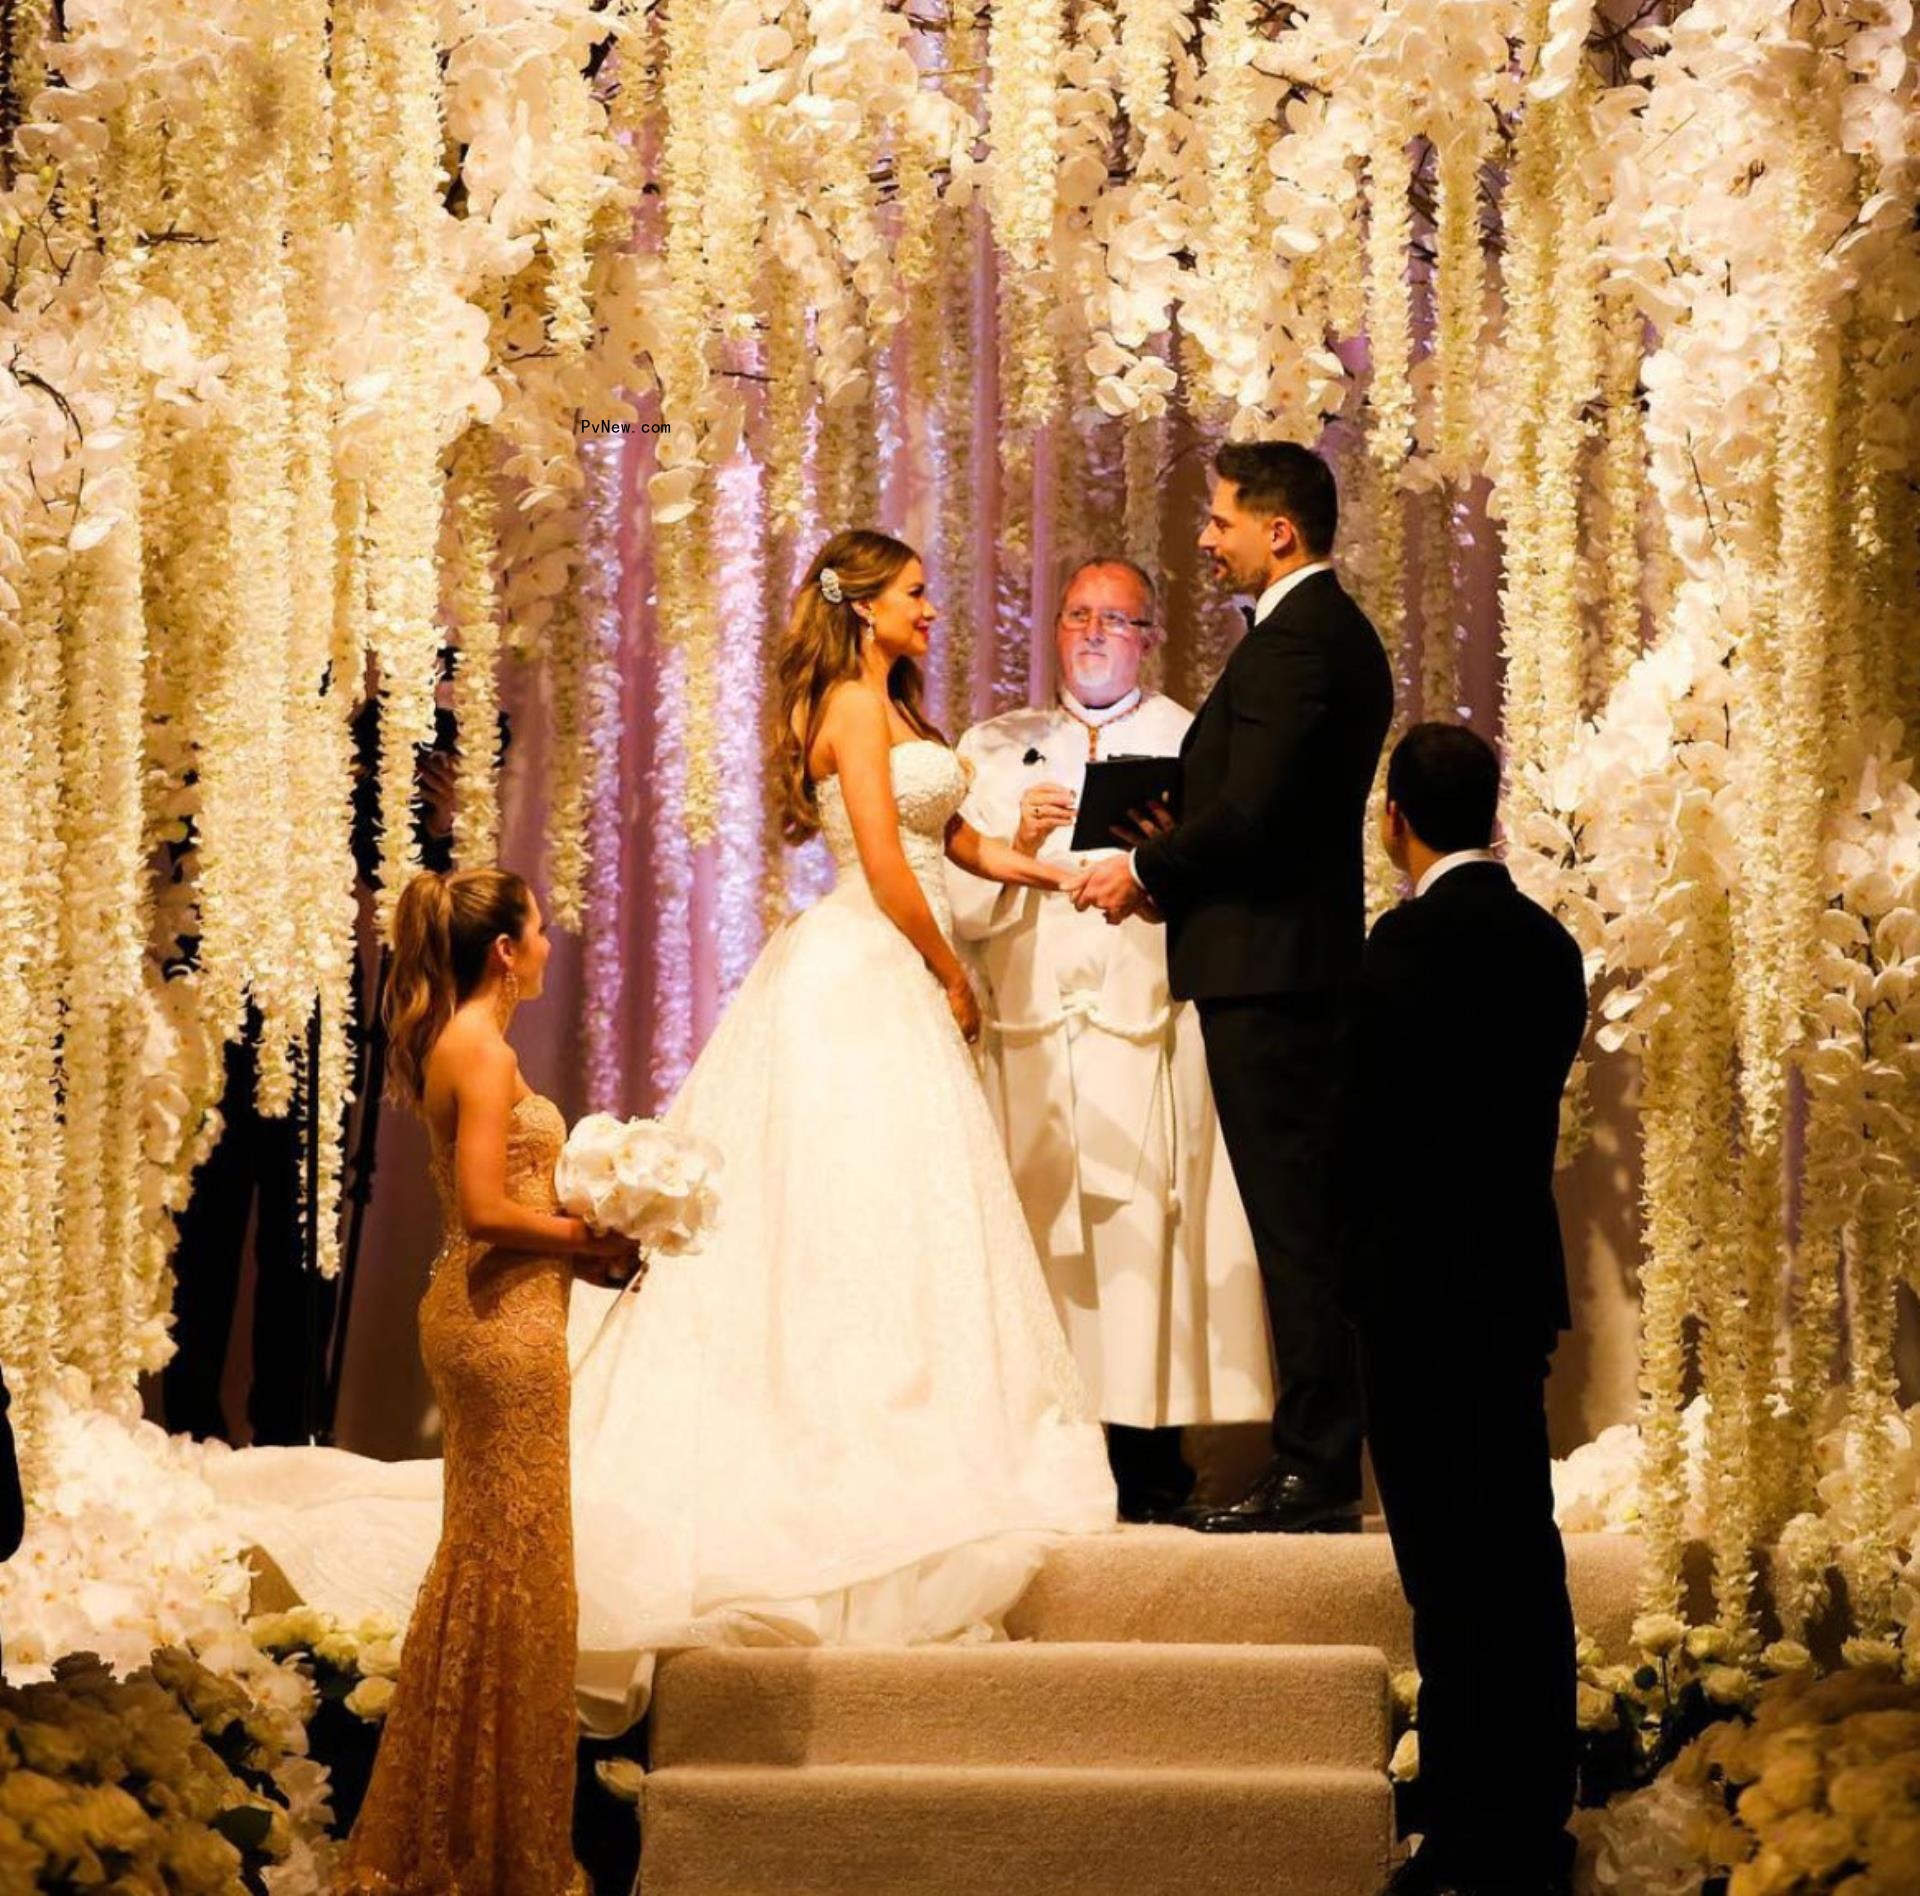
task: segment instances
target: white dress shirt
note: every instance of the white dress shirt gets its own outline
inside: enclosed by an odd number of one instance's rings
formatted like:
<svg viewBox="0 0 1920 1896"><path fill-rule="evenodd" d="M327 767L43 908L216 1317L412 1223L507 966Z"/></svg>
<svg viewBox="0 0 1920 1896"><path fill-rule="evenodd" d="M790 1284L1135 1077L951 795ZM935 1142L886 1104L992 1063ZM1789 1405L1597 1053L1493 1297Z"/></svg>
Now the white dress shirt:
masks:
<svg viewBox="0 0 1920 1896"><path fill-rule="evenodd" d="M1253 625L1261 624L1288 593L1304 580L1315 574L1332 570L1331 561L1315 560L1295 569L1269 585L1258 598L1254 608Z"/></svg>
<svg viewBox="0 0 1920 1896"><path fill-rule="evenodd" d="M1415 900L1425 895L1441 877L1463 864L1474 862L1496 862L1501 860L1492 849L1478 848L1452 852L1441 857L1429 866L1416 884L1414 891Z"/></svg>

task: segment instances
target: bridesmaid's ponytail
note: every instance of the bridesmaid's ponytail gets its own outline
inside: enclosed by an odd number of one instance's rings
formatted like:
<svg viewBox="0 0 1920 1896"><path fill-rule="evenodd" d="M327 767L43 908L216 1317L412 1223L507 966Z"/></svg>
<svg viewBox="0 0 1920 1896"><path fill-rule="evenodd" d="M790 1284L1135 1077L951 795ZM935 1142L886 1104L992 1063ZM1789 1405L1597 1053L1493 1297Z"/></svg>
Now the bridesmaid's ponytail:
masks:
<svg viewBox="0 0 1920 1896"><path fill-rule="evenodd" d="M502 936L518 941L531 914L531 896L525 881L513 872L490 868L461 870L449 876L430 870L415 875L403 891L395 915L391 961L381 1010L389 1047L388 1094L395 1103L418 1108L423 1098L427 1057L456 1009L479 986L493 942Z"/></svg>

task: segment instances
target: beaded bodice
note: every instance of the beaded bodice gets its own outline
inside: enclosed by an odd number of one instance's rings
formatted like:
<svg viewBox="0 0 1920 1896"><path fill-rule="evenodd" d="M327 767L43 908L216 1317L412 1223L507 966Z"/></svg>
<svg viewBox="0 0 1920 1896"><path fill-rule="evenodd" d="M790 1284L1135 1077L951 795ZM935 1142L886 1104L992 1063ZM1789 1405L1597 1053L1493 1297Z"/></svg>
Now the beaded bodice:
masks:
<svg viewBox="0 0 1920 1896"><path fill-rule="evenodd" d="M909 865L943 929L950 929L950 907L944 868L945 832L966 796L967 779L964 767L950 747L932 740L915 739L894 745L889 756L902 844ZM843 883L866 883L839 779L830 776L820 781L815 789L823 834Z"/></svg>

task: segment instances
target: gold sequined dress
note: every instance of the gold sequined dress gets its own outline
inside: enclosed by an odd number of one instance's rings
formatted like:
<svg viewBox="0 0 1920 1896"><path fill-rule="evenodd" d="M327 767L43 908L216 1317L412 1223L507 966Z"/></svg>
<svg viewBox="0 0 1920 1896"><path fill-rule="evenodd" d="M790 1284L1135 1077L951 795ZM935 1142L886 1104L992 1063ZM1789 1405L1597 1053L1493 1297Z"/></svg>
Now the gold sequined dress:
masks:
<svg viewBox="0 0 1920 1896"><path fill-rule="evenodd" d="M573 1273L565 1259L491 1250L465 1236L458 1223L450 1150L433 1158L445 1234L420 1311L421 1351L443 1416L445 1496L439 1544L407 1625L402 1666L368 1794L352 1835L339 1888L345 1896L562 1896L587 1889L570 1847L577 1737L574 1686L577 1611L569 1498L568 1304ZM530 1094L513 1107L508 1136L508 1192L517 1203L548 1213L556 1208L552 1174L567 1132L554 1103Z"/></svg>

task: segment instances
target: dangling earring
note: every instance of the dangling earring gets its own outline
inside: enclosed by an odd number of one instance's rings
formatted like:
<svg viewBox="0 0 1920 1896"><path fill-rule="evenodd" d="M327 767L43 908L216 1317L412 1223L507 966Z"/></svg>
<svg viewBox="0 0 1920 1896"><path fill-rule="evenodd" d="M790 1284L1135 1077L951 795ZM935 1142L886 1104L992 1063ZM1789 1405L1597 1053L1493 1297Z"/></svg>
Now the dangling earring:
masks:
<svg viewBox="0 0 1920 1896"><path fill-rule="evenodd" d="M520 982L510 967L504 974L496 1000L496 1018L501 1031L505 1031L520 1000L521 995Z"/></svg>

